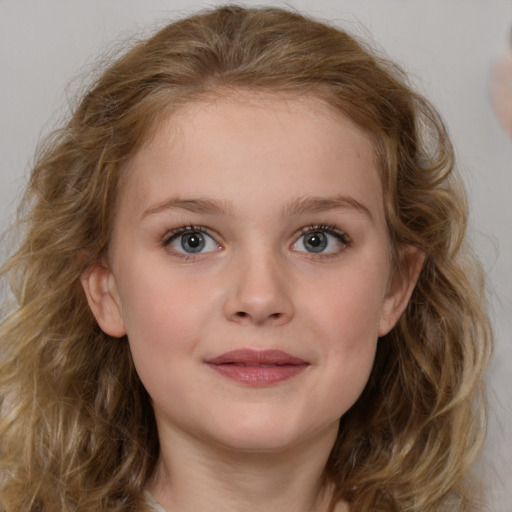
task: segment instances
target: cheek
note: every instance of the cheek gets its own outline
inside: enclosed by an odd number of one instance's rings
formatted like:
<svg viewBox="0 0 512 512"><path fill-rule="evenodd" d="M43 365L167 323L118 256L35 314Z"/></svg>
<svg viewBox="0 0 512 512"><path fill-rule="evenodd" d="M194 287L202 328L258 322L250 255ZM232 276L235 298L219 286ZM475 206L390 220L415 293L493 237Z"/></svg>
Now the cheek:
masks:
<svg viewBox="0 0 512 512"><path fill-rule="evenodd" d="M174 287L163 286L162 282L146 280L142 287L140 279L137 283L139 293L131 295L125 299L123 313L126 319L127 336L136 370L145 388L156 403L166 403L172 395L175 401L176 393L193 371L194 365L200 358L200 341L204 325L211 313L192 286L182 287L176 281ZM168 409L174 408L176 404L168 403Z"/></svg>
<svg viewBox="0 0 512 512"><path fill-rule="evenodd" d="M307 300L310 305L308 323L315 330L312 334L318 341L318 347L322 352L321 356L325 363L325 384L328 388L329 403L338 405L337 412L340 416L350 408L363 391L372 369L378 340L378 328L385 287L381 272L362 272L352 268L350 272L346 272L335 280L324 283L323 291L308 294Z"/></svg>
<svg viewBox="0 0 512 512"><path fill-rule="evenodd" d="M310 312L310 320L332 340L332 350L353 350L357 352L366 341L372 342L378 338L378 329L385 289L385 283L380 271L363 271L355 269L346 269L348 270L320 284L316 292L307 294L303 300Z"/></svg>
<svg viewBox="0 0 512 512"><path fill-rule="evenodd" d="M195 344L213 313L214 298L205 292L206 285L203 280L187 279L182 276L172 275L157 271L152 267L153 272L144 272L131 273L133 278L123 279L123 287L120 291L120 299L128 337L134 356L146 349L159 354L169 353L175 357Z"/></svg>

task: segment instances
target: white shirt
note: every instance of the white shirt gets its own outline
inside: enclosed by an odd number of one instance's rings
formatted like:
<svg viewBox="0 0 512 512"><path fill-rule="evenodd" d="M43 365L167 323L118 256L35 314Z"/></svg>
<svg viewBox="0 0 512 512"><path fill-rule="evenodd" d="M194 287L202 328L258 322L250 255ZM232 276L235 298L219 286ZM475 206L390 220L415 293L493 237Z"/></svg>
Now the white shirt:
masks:
<svg viewBox="0 0 512 512"><path fill-rule="evenodd" d="M166 512L165 510L156 500L148 491L145 491L145 495L148 503L150 506L152 511L157 512Z"/></svg>

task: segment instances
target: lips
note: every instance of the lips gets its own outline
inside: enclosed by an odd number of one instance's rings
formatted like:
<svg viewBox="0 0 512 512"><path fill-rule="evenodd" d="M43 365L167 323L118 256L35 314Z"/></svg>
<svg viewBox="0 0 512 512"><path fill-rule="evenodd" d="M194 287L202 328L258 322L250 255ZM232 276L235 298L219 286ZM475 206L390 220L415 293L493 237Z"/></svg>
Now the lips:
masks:
<svg viewBox="0 0 512 512"><path fill-rule="evenodd" d="M299 358L279 350L270 350L258 351L247 349L242 349L225 353L217 357L204 361L212 369L223 376L248 385L257 386L262 386L271 385L292 378L305 370L309 365L309 363Z"/></svg>

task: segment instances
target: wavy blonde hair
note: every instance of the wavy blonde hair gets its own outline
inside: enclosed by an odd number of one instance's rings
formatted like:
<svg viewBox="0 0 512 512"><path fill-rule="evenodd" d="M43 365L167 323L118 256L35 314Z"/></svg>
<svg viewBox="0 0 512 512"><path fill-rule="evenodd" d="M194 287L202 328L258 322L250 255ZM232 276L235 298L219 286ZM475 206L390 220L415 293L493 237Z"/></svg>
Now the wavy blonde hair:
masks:
<svg viewBox="0 0 512 512"><path fill-rule="evenodd" d="M1 324L0 502L6 512L133 511L144 509L143 490L158 457L158 438L150 401L135 372L126 339L111 339L99 329L86 303L80 280L83 271L107 253L116 201L116 189L125 164L157 127L159 120L183 104L230 88L317 96L364 129L373 139L384 189L386 214L396 272L404 271L400 248L406 244L420 248L425 254L424 267L407 310L391 333L379 341L374 369L363 395L341 420L339 434L326 468L325 479L334 490L333 504L342 499L351 503L351 512L425 512L447 510L469 511L478 506L467 476L486 434L483 375L492 347L479 266L465 243L467 213L464 192L455 173L453 151L439 115L423 98L411 90L402 71L341 30L288 11L274 8L248 10L230 5L173 23L134 47L112 65L95 81L75 108L66 126L49 137L40 149L23 202L23 215L19 222L24 234L19 248L1 270L14 299Z"/></svg>

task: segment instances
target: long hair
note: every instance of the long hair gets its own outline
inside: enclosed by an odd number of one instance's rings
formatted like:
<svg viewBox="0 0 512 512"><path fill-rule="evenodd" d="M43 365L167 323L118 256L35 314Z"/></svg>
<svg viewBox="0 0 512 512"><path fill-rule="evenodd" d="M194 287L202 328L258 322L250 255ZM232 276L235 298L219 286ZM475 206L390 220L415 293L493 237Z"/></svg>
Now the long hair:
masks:
<svg viewBox="0 0 512 512"><path fill-rule="evenodd" d="M485 434L485 400L482 377L491 351L491 335L486 314L480 267L465 242L467 213L464 191L454 169L454 154L443 123L429 103L411 89L403 72L342 30L278 8L252 9L230 6L208 11L168 25L146 41L140 42L104 71L83 96L64 127L50 136L39 151L23 201L19 225L24 232L19 248L4 266L1 274L10 287L12 300L1 324L0 504L7 512L128 511L143 510L143 488L153 470L160 449L150 401L135 372L126 339L110 338L98 328L86 302L80 281L83 272L107 253L116 206L116 189L126 163L154 131L160 120L187 102L236 89L318 97L363 129L372 138L382 183L394 272L404 272L400 248L407 244L420 248L426 259L410 303L395 328L379 341L374 368L363 394L341 420L339 434L325 470L325 479L334 490L333 503L343 498L351 504L351 512L472 510L476 502L468 476Z"/></svg>

